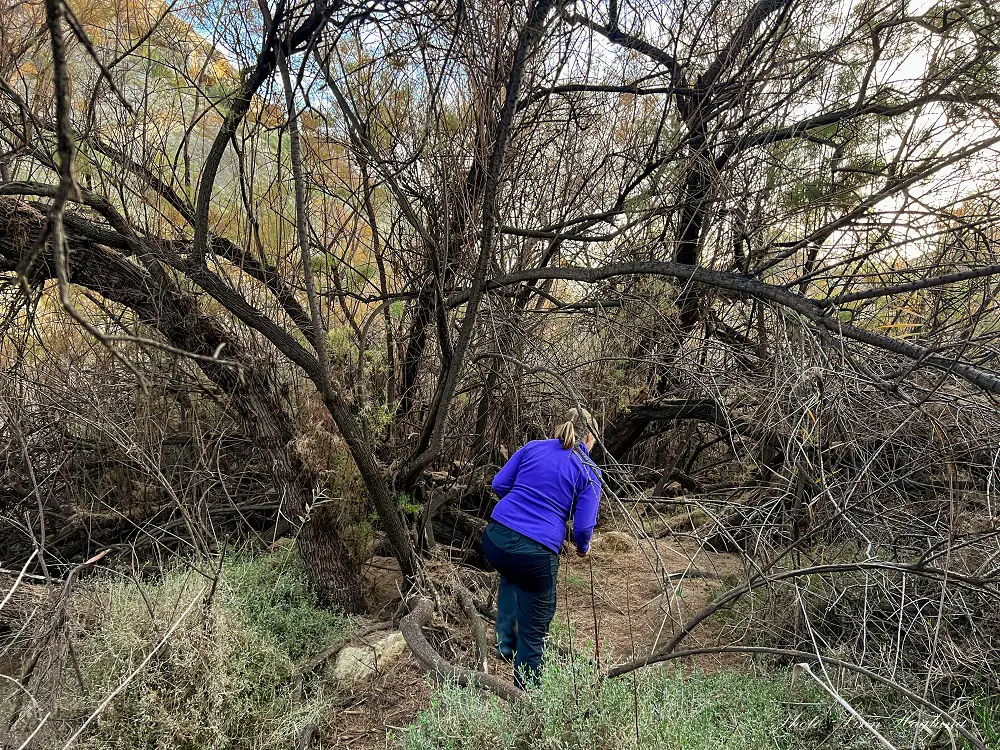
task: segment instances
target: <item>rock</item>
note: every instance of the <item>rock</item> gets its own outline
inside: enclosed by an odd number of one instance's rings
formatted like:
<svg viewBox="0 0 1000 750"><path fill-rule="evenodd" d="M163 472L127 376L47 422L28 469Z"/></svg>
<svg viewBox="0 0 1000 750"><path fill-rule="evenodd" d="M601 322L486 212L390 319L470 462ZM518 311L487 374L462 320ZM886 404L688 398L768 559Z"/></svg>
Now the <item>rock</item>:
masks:
<svg viewBox="0 0 1000 750"><path fill-rule="evenodd" d="M636 542L634 538L620 531L610 531L600 537L596 542L597 548L603 551L622 553L633 552L636 548Z"/></svg>
<svg viewBox="0 0 1000 750"><path fill-rule="evenodd" d="M351 646L344 647L338 654L330 675L333 680L344 685L350 685L367 678L384 669L398 659L406 649L406 643L401 633L397 631L385 636L371 645Z"/></svg>

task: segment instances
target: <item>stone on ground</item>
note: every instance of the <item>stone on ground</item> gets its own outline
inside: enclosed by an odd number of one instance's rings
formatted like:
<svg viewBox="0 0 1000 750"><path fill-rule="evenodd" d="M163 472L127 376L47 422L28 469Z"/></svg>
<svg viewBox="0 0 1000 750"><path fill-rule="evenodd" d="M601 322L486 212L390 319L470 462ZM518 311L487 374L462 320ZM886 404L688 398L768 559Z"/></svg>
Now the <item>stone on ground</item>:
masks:
<svg viewBox="0 0 1000 750"><path fill-rule="evenodd" d="M349 646L343 648L338 654L330 675L334 681L347 685L363 680L386 668L400 657L406 649L406 643L401 633L397 631L385 636L371 645Z"/></svg>

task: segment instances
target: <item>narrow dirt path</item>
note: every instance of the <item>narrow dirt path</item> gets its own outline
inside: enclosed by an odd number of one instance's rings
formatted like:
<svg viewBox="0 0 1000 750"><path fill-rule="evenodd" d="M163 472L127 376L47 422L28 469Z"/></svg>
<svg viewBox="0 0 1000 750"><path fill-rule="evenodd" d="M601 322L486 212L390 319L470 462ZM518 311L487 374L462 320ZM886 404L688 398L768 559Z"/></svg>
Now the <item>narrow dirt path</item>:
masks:
<svg viewBox="0 0 1000 750"><path fill-rule="evenodd" d="M667 640L680 624L708 603L713 593L725 585L726 578L744 573L740 556L706 552L693 542L675 538L658 540L654 551L649 541L640 545L630 537L613 532L595 536L592 555L585 560L569 554L561 557L557 613L550 634L561 645L572 643L575 652L594 655L593 643L600 643L600 660L618 662L649 652ZM429 704L432 687L409 653L366 684L358 686L350 706L335 713L324 728L324 748L363 750L394 747L389 736L414 722L420 709ZM392 612L400 601L401 578L391 559L377 558L368 566L369 604L376 619ZM719 639L720 632L710 627L691 634L691 645L705 645ZM707 658L699 667L708 670L744 661L740 656ZM512 679L510 665L491 659L490 671ZM663 571L677 574L664 585ZM658 571L657 556L663 567Z"/></svg>

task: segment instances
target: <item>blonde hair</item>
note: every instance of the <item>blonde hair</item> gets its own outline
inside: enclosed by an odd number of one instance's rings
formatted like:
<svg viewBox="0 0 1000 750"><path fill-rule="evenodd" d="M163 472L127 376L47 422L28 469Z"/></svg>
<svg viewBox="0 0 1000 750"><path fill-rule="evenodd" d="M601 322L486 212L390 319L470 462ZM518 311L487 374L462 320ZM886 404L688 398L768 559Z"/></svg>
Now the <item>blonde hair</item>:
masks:
<svg viewBox="0 0 1000 750"><path fill-rule="evenodd" d="M579 440L583 440L591 434L597 434L597 424L590 412L584 408L570 408L565 414L561 423L556 426L553 438L561 440L563 449L570 450L577 446Z"/></svg>

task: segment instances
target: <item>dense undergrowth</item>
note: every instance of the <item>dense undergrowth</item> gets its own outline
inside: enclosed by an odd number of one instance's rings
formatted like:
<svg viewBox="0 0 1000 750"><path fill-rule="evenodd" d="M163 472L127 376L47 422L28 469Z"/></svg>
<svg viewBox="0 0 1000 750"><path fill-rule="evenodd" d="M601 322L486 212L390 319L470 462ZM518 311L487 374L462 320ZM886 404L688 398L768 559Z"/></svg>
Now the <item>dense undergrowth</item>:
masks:
<svg viewBox="0 0 1000 750"><path fill-rule="evenodd" d="M734 670L710 674L673 669L648 669L621 680L600 680L591 662L553 663L546 667L541 684L523 703L513 707L457 687L445 687L436 692L431 706L420 713L417 723L397 738L405 750L471 750L478 748L525 750L627 749L740 750L872 747L874 743L817 691L801 686L791 687L787 675L752 675Z"/></svg>
<svg viewBox="0 0 1000 750"><path fill-rule="evenodd" d="M88 750L268 750L294 747L294 737L306 723L320 719L326 712L330 696L319 679L300 697L294 683L296 662L347 633L351 625L345 616L319 608L308 590L294 553L284 552L257 558L230 557L222 567L213 592L212 581L188 568L175 568L158 581L137 585L132 581L106 578L92 581L77 595L74 643L83 682L67 678L62 685L64 710L81 717L88 717L103 699L134 675L125 687L89 725L78 747ZM160 641L165 641L145 666L139 666Z"/></svg>
<svg viewBox="0 0 1000 750"><path fill-rule="evenodd" d="M300 686L296 667L324 646L347 635L353 624L346 616L318 607L292 549L265 556L230 555L216 572L178 565L156 579L143 581L109 576L95 578L76 589L69 624L77 667L64 663L58 690L59 719L45 726L43 746L61 747L68 736L82 729L76 748L88 750L293 750L302 727L315 722L326 744L336 740L332 727L340 694L319 672ZM551 654L540 683L521 703L513 706L474 690L441 685L413 724L385 741L400 750L549 750L618 749L747 750L864 749L881 747L872 734L805 677L792 684L789 669L704 672L689 668L647 668L617 680L601 680L596 665L581 654L570 660ZM911 707L884 694L843 686L847 698L897 747L949 747L948 736L915 722ZM991 748L1000 748L1000 716L995 699L969 700L967 714Z"/></svg>

